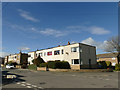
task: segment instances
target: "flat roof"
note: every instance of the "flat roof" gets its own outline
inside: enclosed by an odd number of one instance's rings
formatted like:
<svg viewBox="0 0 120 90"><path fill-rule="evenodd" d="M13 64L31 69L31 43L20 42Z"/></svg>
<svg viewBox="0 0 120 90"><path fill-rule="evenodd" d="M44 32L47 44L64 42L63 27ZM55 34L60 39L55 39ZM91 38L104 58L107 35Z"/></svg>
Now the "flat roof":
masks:
<svg viewBox="0 0 120 90"><path fill-rule="evenodd" d="M37 51L31 51L27 53L33 52L45 50L54 48L66 46L70 46L68 45L61 45L59 46L60 45L57 46L48 48L36 50ZM80 44L92 47L96 48L96 47L91 45L80 43L73 43L69 45L77 44Z"/></svg>

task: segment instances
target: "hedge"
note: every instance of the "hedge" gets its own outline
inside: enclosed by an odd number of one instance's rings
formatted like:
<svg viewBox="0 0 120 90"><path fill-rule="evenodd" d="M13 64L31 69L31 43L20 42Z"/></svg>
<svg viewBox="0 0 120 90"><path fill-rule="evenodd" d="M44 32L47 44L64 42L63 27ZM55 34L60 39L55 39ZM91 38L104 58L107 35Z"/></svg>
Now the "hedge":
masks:
<svg viewBox="0 0 120 90"><path fill-rule="evenodd" d="M28 69L35 70L37 70L37 66L33 64L32 64L28 66Z"/></svg>
<svg viewBox="0 0 120 90"><path fill-rule="evenodd" d="M48 68L57 69L70 69L70 66L68 62L66 61L48 61Z"/></svg>
<svg viewBox="0 0 120 90"><path fill-rule="evenodd" d="M99 67L99 68L103 69L107 69L107 65L105 61L101 61L97 62L97 63Z"/></svg>
<svg viewBox="0 0 120 90"><path fill-rule="evenodd" d="M47 65L47 63L42 63L41 62L40 67L46 67Z"/></svg>
<svg viewBox="0 0 120 90"><path fill-rule="evenodd" d="M116 64L115 66L115 70L118 71L120 71L120 64Z"/></svg>

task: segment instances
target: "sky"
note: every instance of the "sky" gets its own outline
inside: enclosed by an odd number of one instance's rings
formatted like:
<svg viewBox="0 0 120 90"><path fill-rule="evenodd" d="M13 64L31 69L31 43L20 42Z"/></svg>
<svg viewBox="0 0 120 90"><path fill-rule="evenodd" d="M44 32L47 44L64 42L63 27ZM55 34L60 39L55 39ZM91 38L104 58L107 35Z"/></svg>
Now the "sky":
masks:
<svg viewBox="0 0 120 90"><path fill-rule="evenodd" d="M91 45L96 46L97 50L97 54L102 53L104 53L104 46L106 42L109 38L113 36L117 36L118 32L118 3L116 2L64 2L38 2L34 3L28 2L17 2L5 3L5 2L1 5L3 5L2 16L2 46L3 56L4 56L8 54L18 53L20 49L24 52L34 51L38 49L42 49L56 46L61 45L66 45L69 40L71 44L76 42L83 43Z"/></svg>

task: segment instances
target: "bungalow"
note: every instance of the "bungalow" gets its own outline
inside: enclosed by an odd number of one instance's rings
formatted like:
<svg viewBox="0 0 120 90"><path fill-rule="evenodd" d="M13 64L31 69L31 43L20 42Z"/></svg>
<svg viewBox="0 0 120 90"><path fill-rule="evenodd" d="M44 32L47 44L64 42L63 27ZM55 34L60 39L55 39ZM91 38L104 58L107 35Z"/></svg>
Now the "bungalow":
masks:
<svg viewBox="0 0 120 90"><path fill-rule="evenodd" d="M117 53L106 53L104 54L98 54L97 57L97 62L102 61L110 61L112 64L112 66L115 66L115 64L118 64L117 55Z"/></svg>
<svg viewBox="0 0 120 90"><path fill-rule="evenodd" d="M40 55L43 59L45 62L50 61L57 61L55 60L64 61L68 61L71 66L72 69L76 69L89 68L96 68L96 62L97 64L96 57L96 47L94 46L84 44L80 43L78 43L70 44L69 41L67 45L64 45L60 46L45 49L37 50L32 52L28 52L28 61L31 65L32 64L32 60L39 56Z"/></svg>

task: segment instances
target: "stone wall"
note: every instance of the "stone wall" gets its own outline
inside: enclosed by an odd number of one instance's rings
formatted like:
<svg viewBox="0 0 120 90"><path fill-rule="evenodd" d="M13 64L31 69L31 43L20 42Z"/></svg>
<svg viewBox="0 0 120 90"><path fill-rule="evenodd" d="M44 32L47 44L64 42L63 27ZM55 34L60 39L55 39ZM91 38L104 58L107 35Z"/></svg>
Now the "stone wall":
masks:
<svg viewBox="0 0 120 90"><path fill-rule="evenodd" d="M80 65L70 65L71 67L71 69L79 70L80 69Z"/></svg>

